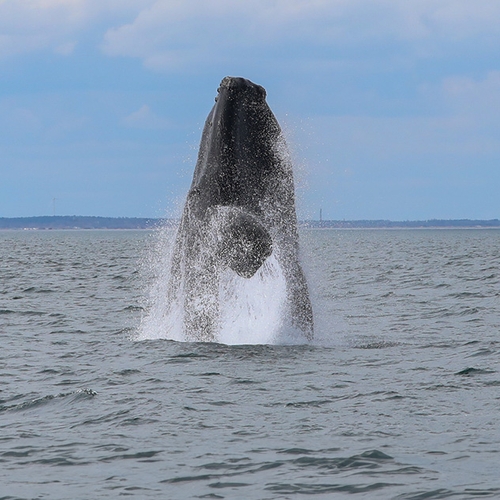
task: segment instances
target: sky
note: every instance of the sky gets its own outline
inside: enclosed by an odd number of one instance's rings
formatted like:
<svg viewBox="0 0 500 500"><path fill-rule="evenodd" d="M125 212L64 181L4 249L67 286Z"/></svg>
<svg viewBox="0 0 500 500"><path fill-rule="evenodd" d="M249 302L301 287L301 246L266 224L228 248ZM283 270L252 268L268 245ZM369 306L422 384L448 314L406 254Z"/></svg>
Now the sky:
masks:
<svg viewBox="0 0 500 500"><path fill-rule="evenodd" d="M190 185L203 124L213 104L219 82L226 75L246 77L266 88L268 103L283 127L294 162L298 213L300 219L327 219L341 220L378 219L403 220L500 218L500 1L493 0L0 0L0 217L48 215L83 215L137 217L175 216Z"/></svg>

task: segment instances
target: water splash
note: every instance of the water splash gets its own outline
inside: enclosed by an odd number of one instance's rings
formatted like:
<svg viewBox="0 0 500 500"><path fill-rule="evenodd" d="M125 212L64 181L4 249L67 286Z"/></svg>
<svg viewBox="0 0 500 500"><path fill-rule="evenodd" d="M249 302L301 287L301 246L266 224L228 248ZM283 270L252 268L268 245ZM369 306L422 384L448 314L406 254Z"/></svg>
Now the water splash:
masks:
<svg viewBox="0 0 500 500"><path fill-rule="evenodd" d="M242 278L230 271L225 271L221 277L219 294L221 307L221 315L219 339L223 344L264 344L275 343L278 339L283 328L283 320L286 304L286 283L281 269L274 255L272 255L252 278L248 279Z"/></svg>
<svg viewBox="0 0 500 500"><path fill-rule="evenodd" d="M167 300L171 269L170 263L173 245L175 238L176 230L162 226L156 230L143 258L142 265L142 273L145 277L146 287L143 307L144 311L137 333L133 336L133 340L166 339L181 341L185 340L183 332L183 310L179 307L172 307Z"/></svg>
<svg viewBox="0 0 500 500"><path fill-rule="evenodd" d="M290 311L288 312L286 283L284 273L274 252L251 278L242 278L230 269L223 270L219 276L219 317L217 323L216 341L229 345L252 344L300 344L305 342L303 333L294 329L289 322ZM184 298L182 293L170 303L168 297L169 284L171 277L171 256L176 234L175 229L161 228L156 231L147 255L143 261L143 270L148 277L145 311L133 340L166 339L178 341L188 341L184 327Z"/></svg>

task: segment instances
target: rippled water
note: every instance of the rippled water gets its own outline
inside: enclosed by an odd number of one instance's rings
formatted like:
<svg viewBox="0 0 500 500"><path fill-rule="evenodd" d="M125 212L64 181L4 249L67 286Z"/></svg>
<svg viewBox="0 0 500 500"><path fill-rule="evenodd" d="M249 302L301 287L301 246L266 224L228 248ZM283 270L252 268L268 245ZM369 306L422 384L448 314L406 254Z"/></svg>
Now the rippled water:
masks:
<svg viewBox="0 0 500 500"><path fill-rule="evenodd" d="M310 346L194 344L159 339L134 342L150 277L142 268L144 250L153 246L154 235L146 232L95 231L55 232L0 232L0 499L107 499L127 495L134 498L211 498L284 499L314 495L319 498L435 499L440 498L500 498L500 230L357 231L316 230L304 233L305 260L314 302L317 340Z"/></svg>

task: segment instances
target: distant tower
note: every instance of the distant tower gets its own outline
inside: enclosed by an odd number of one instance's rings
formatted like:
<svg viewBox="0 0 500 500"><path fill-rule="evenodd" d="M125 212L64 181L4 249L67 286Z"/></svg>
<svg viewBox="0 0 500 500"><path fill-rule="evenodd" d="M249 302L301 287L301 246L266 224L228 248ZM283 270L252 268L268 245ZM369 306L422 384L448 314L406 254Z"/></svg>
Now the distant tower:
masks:
<svg viewBox="0 0 500 500"><path fill-rule="evenodd" d="M52 201L53 215L54 217L55 215L55 206L56 198L54 197Z"/></svg>
<svg viewBox="0 0 500 500"><path fill-rule="evenodd" d="M319 216L320 224L321 225L322 223L322 219L323 221L322 216L322 208L320 208Z"/></svg>

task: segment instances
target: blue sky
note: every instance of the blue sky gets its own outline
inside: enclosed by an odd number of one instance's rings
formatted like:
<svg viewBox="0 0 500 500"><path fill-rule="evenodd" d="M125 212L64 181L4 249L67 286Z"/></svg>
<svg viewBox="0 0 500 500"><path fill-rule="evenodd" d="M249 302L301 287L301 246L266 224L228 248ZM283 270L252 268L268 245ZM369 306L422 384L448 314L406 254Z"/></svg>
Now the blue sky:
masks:
<svg viewBox="0 0 500 500"><path fill-rule="evenodd" d="M225 75L244 76L266 87L270 105L286 133L295 162L299 218L319 218L319 208L327 219L363 219L500 218L500 1L489 0L247 0L0 0L0 217L56 215L159 216L175 213L191 182L201 130L221 80Z"/></svg>

